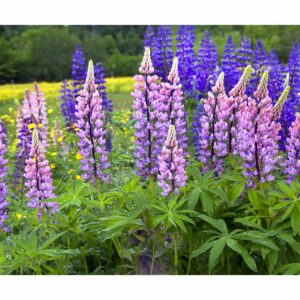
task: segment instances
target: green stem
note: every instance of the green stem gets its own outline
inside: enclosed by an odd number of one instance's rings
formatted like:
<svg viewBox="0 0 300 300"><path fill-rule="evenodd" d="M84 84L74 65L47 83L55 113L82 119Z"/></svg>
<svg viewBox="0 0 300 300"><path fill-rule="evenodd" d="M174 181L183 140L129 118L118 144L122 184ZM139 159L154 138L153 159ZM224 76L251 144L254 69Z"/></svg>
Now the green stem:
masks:
<svg viewBox="0 0 300 300"><path fill-rule="evenodd" d="M152 247L152 258L151 262L150 275L152 275L153 271L154 264L155 260L155 251L154 242L153 240Z"/></svg>
<svg viewBox="0 0 300 300"><path fill-rule="evenodd" d="M175 231L174 246L174 261L175 271L175 275L178 275L178 256L177 241L177 230L175 227Z"/></svg>
<svg viewBox="0 0 300 300"><path fill-rule="evenodd" d="M192 228L189 233L189 258L187 271L187 275L189 275L190 271L191 264L192 258Z"/></svg>

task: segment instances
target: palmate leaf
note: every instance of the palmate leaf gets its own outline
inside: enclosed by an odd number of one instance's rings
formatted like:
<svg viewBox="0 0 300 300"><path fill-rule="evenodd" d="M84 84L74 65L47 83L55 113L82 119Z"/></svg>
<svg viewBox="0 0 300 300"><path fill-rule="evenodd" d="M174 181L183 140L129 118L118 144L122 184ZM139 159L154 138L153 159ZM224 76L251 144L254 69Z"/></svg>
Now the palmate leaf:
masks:
<svg viewBox="0 0 300 300"><path fill-rule="evenodd" d="M245 183L241 183L234 185L232 189L231 190L230 197L231 195L230 200L233 202L237 201L243 191L244 191Z"/></svg>
<svg viewBox="0 0 300 300"><path fill-rule="evenodd" d="M218 230L222 233L227 235L228 233L227 225L223 219L215 219L206 215L200 214L198 214L197 217L201 218L203 220L208 223L212 226Z"/></svg>
<svg viewBox="0 0 300 300"><path fill-rule="evenodd" d="M213 247L214 243L210 241L210 242L207 241L195 250L192 253L192 258L196 257L206 252Z"/></svg>
<svg viewBox="0 0 300 300"><path fill-rule="evenodd" d="M295 200L296 198L297 200L297 196L291 188L287 185L286 184L286 183L281 181L277 183L280 190L287 196L291 199Z"/></svg>
<svg viewBox="0 0 300 300"><path fill-rule="evenodd" d="M225 236L213 242L213 245L210 252L209 261L209 271L211 272L216 265L218 261L218 260L222 253L226 244L228 238L229 237Z"/></svg>

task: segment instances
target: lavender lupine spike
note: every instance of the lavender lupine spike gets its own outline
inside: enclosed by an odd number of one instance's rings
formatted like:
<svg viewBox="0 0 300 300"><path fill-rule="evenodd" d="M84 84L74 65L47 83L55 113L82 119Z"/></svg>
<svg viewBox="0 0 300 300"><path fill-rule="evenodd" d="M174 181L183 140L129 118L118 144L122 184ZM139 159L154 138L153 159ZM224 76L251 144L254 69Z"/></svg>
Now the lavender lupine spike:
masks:
<svg viewBox="0 0 300 300"><path fill-rule="evenodd" d="M300 113L297 112L295 118L295 119L292 123L290 128L289 129L289 136L287 139L286 148L287 154L287 158L285 162L285 167L284 171L287 176L287 183L291 183L295 177L295 176L300 175Z"/></svg>
<svg viewBox="0 0 300 300"><path fill-rule="evenodd" d="M135 154L137 171L137 175L141 176L143 179L147 179L150 175L154 175L158 172L157 163L157 156L160 150L160 137L162 130L159 130L158 123L155 119L162 117L162 115L158 116L162 108L159 102L160 96L159 92L160 86L158 83L158 75L150 76L154 72L154 68L152 64L151 57L150 48L146 47L141 65L139 69L140 75L136 75L134 78L135 82L134 86L135 90L132 94L134 98L134 102L132 107L134 112L133 119L136 121L135 126L135 144L136 142ZM154 112L154 106L156 109Z"/></svg>
<svg viewBox="0 0 300 300"><path fill-rule="evenodd" d="M73 128L76 121L75 110L75 100L74 102L72 91L67 80L62 81L61 91L60 89L61 97L60 95L61 104L60 104L62 115L63 115L66 127L69 129Z"/></svg>
<svg viewBox="0 0 300 300"><path fill-rule="evenodd" d="M247 66L251 64L252 60L252 52L251 45L250 41L247 36L243 36L240 41L240 46L238 50L237 51L237 55L238 67L240 71L240 74L244 71Z"/></svg>
<svg viewBox="0 0 300 300"><path fill-rule="evenodd" d="M284 150L285 141L289 133L288 130L293 120L294 116L299 104L300 98L300 48L297 42L295 42L290 54L288 65L289 80L289 84L291 88L291 90L281 115L280 120L281 125L282 129L281 134L281 149Z"/></svg>
<svg viewBox="0 0 300 300"><path fill-rule="evenodd" d="M272 172L279 159L278 155L279 147L278 147L280 124L273 121L273 109L272 102L268 94L267 84L268 80L268 71L265 71L258 87L254 95L256 99L248 98L248 100L242 103L240 109L237 113L237 148L238 152L245 162L245 169L243 173L248 180L248 186L256 186L257 182L263 182L275 180Z"/></svg>
<svg viewBox="0 0 300 300"><path fill-rule="evenodd" d="M112 100L108 99L106 89L105 73L105 69L101 62L97 62L94 66L95 84L97 85L97 89L99 93L99 94L103 101L102 106L103 104L103 109L105 112L105 119L106 141L106 148L109 153L112 149L112 145L111 141L112 137L112 133L108 126L107 125L112 122L112 119L111 114L113 110Z"/></svg>
<svg viewBox="0 0 300 300"><path fill-rule="evenodd" d="M104 119L105 117L102 105L103 100L99 95L95 84L93 62L89 60L88 70L85 84L83 90L80 91L77 99L76 112L77 121L76 128L78 128L77 135L80 139L78 143L80 156L82 156L81 163L82 178L87 181L94 183L99 179L105 182L110 181L105 171L109 166L108 157L108 153L106 150L106 143L105 138L106 132L104 129Z"/></svg>
<svg viewBox="0 0 300 300"><path fill-rule="evenodd" d="M85 82L86 74L86 62L83 51L80 45L81 44L78 44L75 49L72 60L72 69L73 89L73 96L74 100L76 100L78 96L79 91L82 89Z"/></svg>
<svg viewBox="0 0 300 300"><path fill-rule="evenodd" d="M5 222L8 216L7 215L7 209L10 203L6 201L6 194L8 193L8 189L7 184L5 179L7 174L8 169L7 164L8 161L5 157L7 150L7 146L6 137L7 139L6 131L2 122L0 118L0 231L1 229L7 232L11 229L5 224Z"/></svg>
<svg viewBox="0 0 300 300"><path fill-rule="evenodd" d="M175 57L173 61L172 67L167 78L169 80L165 83L162 83L162 87L160 91L162 97L161 101L163 101L167 110L168 119L168 123L166 129L168 130L169 125L175 125L178 142L183 150L184 155L187 156L187 143L188 139L186 133L186 128L187 126L182 87L178 73L178 59ZM167 133L165 130L164 137Z"/></svg>
<svg viewBox="0 0 300 300"><path fill-rule="evenodd" d="M224 82L225 87L226 91L230 91L234 86L237 82L239 78L239 74L237 61L236 54L236 48L231 35L230 35L227 40L224 50L221 69L226 74Z"/></svg>
<svg viewBox="0 0 300 300"><path fill-rule="evenodd" d="M195 72L194 67L195 59L194 48L195 30L194 26L181 25L183 26L179 26L176 41L177 39L176 50L176 56L179 62L179 68L178 72L181 79L181 82L183 86L183 90L185 94L188 98L192 97L194 93L194 85L193 81L194 81Z"/></svg>
<svg viewBox="0 0 300 300"><path fill-rule="evenodd" d="M220 174L222 170L222 162L218 157L222 157L226 154L222 149L220 142L224 137L222 137L222 129L224 129L224 125L221 124L221 119L218 123L218 114L220 114L227 97L225 93L224 84L224 74L225 73L221 72L215 85L212 89L212 92L208 92L208 95L203 104L204 110L201 116L199 122L199 126L195 138L196 155L199 161L203 163L202 171L205 172L209 170L212 167ZM226 151L226 144L225 149Z"/></svg>
<svg viewBox="0 0 300 300"><path fill-rule="evenodd" d="M23 188L23 176L25 164L25 161L29 156L31 145L32 140L31 135L31 127L33 124L32 116L38 114L38 108L36 100L36 97L33 96L28 89L25 92L24 100L22 107L18 106L17 129L16 135L18 140L17 145L17 150L15 158L14 183L14 188L19 190Z"/></svg>
<svg viewBox="0 0 300 300"><path fill-rule="evenodd" d="M58 210L58 204L55 202L45 202L45 200L51 199L56 197L54 193L53 194L54 188L52 181L52 174L49 165L48 161L45 156L44 149L39 139L39 134L37 130L38 129L34 129L32 135L32 145L30 153L30 157L26 161L25 172L24 174L26 191L25 195L28 200L27 206L34 209L38 209L38 216L39 220L42 214L46 212L51 216Z"/></svg>
<svg viewBox="0 0 300 300"><path fill-rule="evenodd" d="M36 117L38 122L40 140L44 148L46 149L48 141L48 123L47 114L46 101L43 92L39 89L38 85L35 81L34 84L34 90L33 97L35 97L35 101L37 105L37 113Z"/></svg>
<svg viewBox="0 0 300 300"><path fill-rule="evenodd" d="M162 195L167 196L171 193L179 194L179 188L184 186L187 179L185 168L186 164L182 148L178 144L176 137L176 130L174 125L170 125L169 128L167 138L164 145L162 150L159 156L158 155L159 167L158 184L162 189Z"/></svg>
<svg viewBox="0 0 300 300"><path fill-rule="evenodd" d="M167 76L168 72L171 68L173 55L172 50L172 45L171 30L170 26L158 26L157 33L154 39L154 45L153 49L152 54L153 65L155 69L157 75L162 78L162 81L166 81Z"/></svg>

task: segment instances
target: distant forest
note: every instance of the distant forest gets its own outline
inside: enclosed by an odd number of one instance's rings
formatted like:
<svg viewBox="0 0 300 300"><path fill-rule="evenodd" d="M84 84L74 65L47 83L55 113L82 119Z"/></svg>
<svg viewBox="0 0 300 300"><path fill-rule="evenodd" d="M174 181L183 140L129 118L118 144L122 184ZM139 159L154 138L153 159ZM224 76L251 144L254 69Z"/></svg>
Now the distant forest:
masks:
<svg viewBox="0 0 300 300"><path fill-rule="evenodd" d="M71 69L72 55L76 45L80 43L87 59L104 62L107 77L116 76L131 76L135 74L143 52L143 38L146 26L108 26L104 25L90 26L19 26L2 26L0 28L0 83L14 82L49 81L57 81L71 77ZM253 48L258 37L262 40L267 50L274 48L282 62L286 63L289 56L289 52L295 40L300 38L300 26L272 26L250 25L224 26L218 25L214 26L196 26L196 34L195 51L196 53L203 33L207 28L216 44L220 60L228 34L232 35L237 47L241 36L246 35L250 38ZM175 52L177 26L172 26L172 37Z"/></svg>

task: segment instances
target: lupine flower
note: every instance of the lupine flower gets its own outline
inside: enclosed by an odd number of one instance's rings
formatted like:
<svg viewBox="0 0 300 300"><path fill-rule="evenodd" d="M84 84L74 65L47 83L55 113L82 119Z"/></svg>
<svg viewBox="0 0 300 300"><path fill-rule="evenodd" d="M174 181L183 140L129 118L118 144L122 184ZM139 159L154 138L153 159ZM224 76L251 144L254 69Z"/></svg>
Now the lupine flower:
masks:
<svg viewBox="0 0 300 300"><path fill-rule="evenodd" d="M78 44L75 49L72 60L72 69L73 89L73 96L75 101L77 97L80 90L82 89L85 82L86 74L86 62L83 51L80 45L81 44Z"/></svg>
<svg viewBox="0 0 300 300"><path fill-rule="evenodd" d="M79 152L82 157L81 161L82 179L95 183L99 179L105 182L109 181L108 177L105 171L109 166L108 158L108 154L106 150L106 143L105 138L106 132L104 129L104 120L105 118L102 105L103 101L98 92L95 84L93 63L91 60L89 63L86 81L83 88L79 93L77 100L76 111L76 115L77 119L76 128L78 128L77 135L80 139L78 145L80 149Z"/></svg>
<svg viewBox="0 0 300 300"><path fill-rule="evenodd" d="M207 91L209 91L213 85L215 81L215 72L218 66L218 60L216 46L211 40L209 32L205 31L201 40L197 59L196 64L196 77L197 81L196 86L199 94L197 99L205 98Z"/></svg>
<svg viewBox="0 0 300 300"><path fill-rule="evenodd" d="M107 96L106 88L105 83L105 69L102 63L98 62L94 65L94 69L95 83L97 85L97 89L99 93L99 94L103 101L102 105L105 112L105 125L112 122L111 114L113 110L112 100L108 99ZM110 129L106 126L106 148L109 153L112 149L112 145L111 140L112 133Z"/></svg>
<svg viewBox="0 0 300 300"><path fill-rule="evenodd" d="M204 110L200 117L198 129L196 133L195 143L196 149L196 155L199 161L203 163L203 172L208 171L212 166L217 172L221 173L221 161L218 157L224 157L227 153L227 145L222 150L221 141L224 142L224 137L228 138L225 132L227 128L227 124L222 115L225 103L227 100L224 87L224 74L222 71L215 85L212 89L212 92L208 92L208 95L203 104ZM220 122L218 119L218 115L221 117ZM227 114L225 118L228 118Z"/></svg>
<svg viewBox="0 0 300 300"><path fill-rule="evenodd" d="M236 48L231 35L230 35L227 40L224 50L221 69L226 75L224 79L224 84L226 91L230 91L235 85L238 81L239 77L238 65L237 63L236 52Z"/></svg>
<svg viewBox="0 0 300 300"><path fill-rule="evenodd" d="M158 26L157 33L154 39L154 45L152 53L153 67L154 65L155 71L157 76L162 78L162 81L166 81L167 76L168 72L171 68L173 55L172 51L172 47L171 28L168 26Z"/></svg>
<svg viewBox="0 0 300 300"><path fill-rule="evenodd" d="M287 85L286 87L279 98L275 104L273 108L273 120L275 121L279 119L281 115L284 105L288 97L290 90L290 86Z"/></svg>
<svg viewBox="0 0 300 300"><path fill-rule="evenodd" d="M146 47L145 48L144 56L139 71L141 75L137 75L134 77L135 83L134 85L135 89L132 95L134 98L133 109L134 113L133 118L136 121L135 126L135 144L136 142L135 154L137 171L137 175L141 176L143 179L147 179L150 175L154 175L158 172L157 163L157 159L158 151L160 150L157 143L160 143L159 136L160 132L157 126L159 122L156 122L157 115L160 108L158 107L155 113L153 106L159 106L158 102L160 98L159 90L160 86L158 83L158 75L151 76L154 70L151 59L150 48Z"/></svg>
<svg viewBox="0 0 300 300"><path fill-rule="evenodd" d="M272 100L272 104L274 105L277 100L280 96L284 87L283 86L284 81L282 77L283 69L282 71L282 66L281 66L277 55L275 50L273 48L270 52L269 57L268 70L269 68L269 83L268 85L269 95Z"/></svg>
<svg viewBox="0 0 300 300"><path fill-rule="evenodd" d="M177 39L176 50L176 57L178 58L179 64L178 72L181 79L181 82L183 86L183 90L185 94L188 98L192 97L194 93L194 80L195 72L194 67L195 59L194 48L195 30L194 26L181 25L178 29L177 36L176 41Z"/></svg>
<svg viewBox="0 0 300 300"><path fill-rule="evenodd" d="M283 150L286 139L289 133L289 128L292 122L297 108L299 104L300 96L300 50L299 46L297 42L295 42L290 54L288 65L289 79L289 84L291 87L291 91L287 100L286 104L283 109L280 119L280 123L282 128L281 135L281 149Z"/></svg>
<svg viewBox="0 0 300 300"><path fill-rule="evenodd" d="M287 181L290 183L293 181L294 177L300 174L300 113L297 112L296 115L295 119L292 123L290 128L289 129L289 136L287 139L286 148L287 154L287 158L285 164L285 173L288 177Z"/></svg>
<svg viewBox="0 0 300 300"><path fill-rule="evenodd" d="M154 44L155 34L153 26L147 26L146 29L144 36L144 47L146 47L150 48L151 53L154 47Z"/></svg>
<svg viewBox="0 0 300 300"><path fill-rule="evenodd" d="M54 214L58 209L58 204L55 202L45 202L44 200L55 198L54 189L52 182L52 175L50 167L48 162L45 156L44 149L39 139L39 134L37 130L38 129L34 129L32 135L32 145L30 153L30 157L26 159L26 163L24 176L25 180L26 193L25 195L28 200L27 206L34 209L38 209L38 219L46 211L50 216Z"/></svg>
<svg viewBox="0 0 300 300"><path fill-rule="evenodd" d="M68 129L72 128L76 121L75 110L75 101L74 101L72 92L71 87L70 89L67 79L62 82L61 90L60 91L61 95L60 97L61 101L60 108L61 106L61 111L64 118L65 124Z"/></svg>
<svg viewBox="0 0 300 300"><path fill-rule="evenodd" d="M237 55L238 67L241 73L242 73L247 66L251 64L252 60L252 52L251 45L250 41L247 36L243 36L240 41L240 46L238 50L237 51Z"/></svg>
<svg viewBox="0 0 300 300"><path fill-rule="evenodd" d="M254 73L249 86L251 95L255 90L259 84L259 83L264 71L268 69L269 61L268 53L267 52L261 40L259 39L258 38L253 54L253 63Z"/></svg>
<svg viewBox="0 0 300 300"><path fill-rule="evenodd" d="M158 185L163 189L162 195L167 196L172 193L179 194L179 188L184 186L187 179L185 168L186 164L182 148L178 144L176 137L176 130L174 125L170 125L169 128L167 138L160 154L158 157L159 165Z"/></svg>
<svg viewBox="0 0 300 300"><path fill-rule="evenodd" d="M31 95L35 98L35 102L37 106L37 113L36 117L38 122L39 130L39 137L42 144L45 149L47 147L48 137L48 123L47 114L46 101L43 93L39 88L36 82L34 84L34 93Z"/></svg>
<svg viewBox="0 0 300 300"><path fill-rule="evenodd" d="M8 162L6 158L5 159L5 155L7 151L7 140L6 142L7 137L5 128L1 120L0 121L0 231L1 229L7 232L9 231L9 227L5 224L5 222L8 216L7 215L7 207L9 206L9 202L6 201L6 195L8 192L8 188L5 179L8 170L7 163Z"/></svg>
<svg viewBox="0 0 300 300"><path fill-rule="evenodd" d="M22 107L18 106L17 129L16 135L18 140L17 145L17 150L15 158L14 183L14 189L22 189L23 185L23 177L25 164L25 160L29 157L31 146L32 139L31 134L31 129L37 126L33 122L32 116L37 115L38 111L38 105L37 107L36 97L33 97L28 88L25 92L24 100Z"/></svg>
<svg viewBox="0 0 300 300"><path fill-rule="evenodd" d="M279 134L280 124L274 121L274 113L271 99L268 95L268 91L267 87L268 81L268 71L265 71L258 87L254 94L256 100L250 97L240 105L240 109L237 113L237 135L237 144L236 148L239 154L245 161L243 174L248 180L248 186L256 186L257 182L264 182L274 180L273 171L277 162L279 162L278 152L279 150L278 142L280 138Z"/></svg>
<svg viewBox="0 0 300 300"><path fill-rule="evenodd" d="M166 83L162 83L162 87L160 93L162 96L161 101L164 102L165 107L168 118L168 123L166 129L168 130L169 125L175 125L178 142L183 150L184 155L186 155L187 145L186 127L187 127L185 110L184 107L184 103L182 87L178 73L178 59L175 57L173 61L172 67L169 74L167 78L168 80ZM166 130L163 135L166 136L167 132Z"/></svg>

